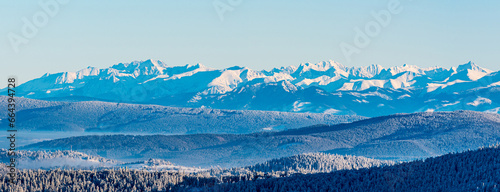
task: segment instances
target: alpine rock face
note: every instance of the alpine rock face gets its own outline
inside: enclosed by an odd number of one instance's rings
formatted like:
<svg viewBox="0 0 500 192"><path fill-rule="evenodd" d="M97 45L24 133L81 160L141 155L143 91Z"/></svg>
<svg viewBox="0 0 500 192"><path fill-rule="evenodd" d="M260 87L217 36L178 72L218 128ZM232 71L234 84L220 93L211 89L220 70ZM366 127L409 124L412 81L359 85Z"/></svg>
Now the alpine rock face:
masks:
<svg viewBox="0 0 500 192"><path fill-rule="evenodd" d="M406 113L428 111L442 111L465 110L486 111L498 113L500 109L500 74L480 67L472 62L447 69L442 67L421 68L417 66L408 65L386 68L379 65L373 65L362 67L347 67L333 61L326 61L314 64L306 63L295 66L277 68L267 71L259 71L237 66L224 69L214 69L202 65L168 66L164 62L153 60L120 63L104 69L89 67L76 72L66 72L44 75L18 86L17 95L32 99L74 101L100 100L104 101L164 105L178 107L199 107L241 110L264 110L296 112L327 113L345 115L377 116L398 113Z"/></svg>

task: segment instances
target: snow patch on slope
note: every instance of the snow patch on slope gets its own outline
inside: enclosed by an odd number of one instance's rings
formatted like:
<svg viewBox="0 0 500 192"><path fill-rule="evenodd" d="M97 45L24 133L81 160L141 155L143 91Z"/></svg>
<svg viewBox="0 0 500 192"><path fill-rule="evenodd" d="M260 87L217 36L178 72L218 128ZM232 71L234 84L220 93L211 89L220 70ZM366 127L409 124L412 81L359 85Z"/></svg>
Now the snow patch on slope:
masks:
<svg viewBox="0 0 500 192"><path fill-rule="evenodd" d="M493 102L490 99L482 97L477 97L479 98L475 98L477 99L472 102L466 104L469 105L474 106L476 107L480 105L486 104L490 104Z"/></svg>

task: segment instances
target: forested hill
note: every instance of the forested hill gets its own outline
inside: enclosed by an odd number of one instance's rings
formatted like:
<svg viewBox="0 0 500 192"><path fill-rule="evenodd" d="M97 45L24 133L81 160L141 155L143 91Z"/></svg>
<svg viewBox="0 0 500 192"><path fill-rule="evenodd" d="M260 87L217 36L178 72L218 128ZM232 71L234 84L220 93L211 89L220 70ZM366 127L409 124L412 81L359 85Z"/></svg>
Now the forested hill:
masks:
<svg viewBox="0 0 500 192"><path fill-rule="evenodd" d="M460 191L500 191L500 150L497 144L497 147L479 149L474 151L469 151L457 154L450 154L434 158L430 158L386 167L375 167L368 169L338 171L330 173L323 173L304 175L299 175L283 178L271 178L269 179L218 185L213 187L204 189L204 191L367 191Z"/></svg>
<svg viewBox="0 0 500 192"><path fill-rule="evenodd" d="M401 114L372 118L352 123L328 126L325 125L285 131L248 134L204 134L182 135L149 135L145 136L129 135L87 136L65 138L46 141L22 147L27 150L67 150L72 149L92 155L97 155L113 159L146 159L153 158L164 159L178 165L207 167L214 166L230 167L251 165L271 159L296 155L304 153L319 152L348 155L353 155L379 159L409 160L439 155L487 146L500 142L500 115L496 114L467 111L457 111L455 112L432 112L408 114Z"/></svg>
<svg viewBox="0 0 500 192"><path fill-rule="evenodd" d="M310 153L308 154L295 155L293 156L280 158L271 160L251 166L247 167L250 171L269 172L273 171L275 172L280 171L284 171L306 173L329 172L340 170L346 170L366 168L377 166L382 166L394 164L392 161L383 161L362 157L346 155L342 155L319 153Z"/></svg>
<svg viewBox="0 0 500 192"><path fill-rule="evenodd" d="M198 174L184 174L179 172L127 170L122 169L116 170L26 170L19 172L16 184L7 184L7 177L5 173L0 176L0 190L12 192L27 191L175 191L325 191L423 191L499 191L500 183L500 150L498 146L421 160L389 166L367 168L356 170L344 170L327 173L282 175L266 174L259 171L251 171L245 174L233 175L229 174L217 176ZM0 170L1 174L7 171L6 167L2 165Z"/></svg>
<svg viewBox="0 0 500 192"><path fill-rule="evenodd" d="M296 173L306 174L315 173L324 173L341 170L347 170L367 168L378 166L388 166L396 163L392 161L385 161L355 156L318 153L306 153L308 154L303 154L273 159L268 161L250 166L238 168L221 169L213 168L207 171L211 176L236 175L245 175L251 173L262 173L275 176L295 174Z"/></svg>
<svg viewBox="0 0 500 192"><path fill-rule="evenodd" d="M273 130L283 130L321 124L329 125L356 121L366 118L359 116L323 114L324 113L299 113L268 111L234 110L224 110L204 108L184 108L153 105L131 104L92 101L78 102L61 102L37 100L22 98L16 98L16 127L24 131L49 131L94 132L134 133L151 134L157 133L166 134L225 133L241 134ZM7 106L7 100L5 96L0 96L0 106ZM0 126L7 127L9 122L5 119L0 119ZM0 110L0 116L6 117L8 110Z"/></svg>

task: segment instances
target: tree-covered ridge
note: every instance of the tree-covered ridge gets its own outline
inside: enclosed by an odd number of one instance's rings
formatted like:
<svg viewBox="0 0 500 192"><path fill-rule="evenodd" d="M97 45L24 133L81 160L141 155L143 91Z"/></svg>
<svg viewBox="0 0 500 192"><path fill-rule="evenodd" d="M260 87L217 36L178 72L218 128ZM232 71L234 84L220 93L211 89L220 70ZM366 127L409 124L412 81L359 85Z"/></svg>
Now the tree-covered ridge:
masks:
<svg viewBox="0 0 500 192"><path fill-rule="evenodd" d="M110 167L114 165L119 163L119 161L108 159L98 156L94 156L79 152L66 150L67 151L33 151L17 150L15 152L16 164L17 168L29 169L48 168L76 168L80 169L91 168ZM0 149L0 162L9 162L12 157L8 153L8 149Z"/></svg>
<svg viewBox="0 0 500 192"><path fill-rule="evenodd" d="M301 174L276 174L279 172L267 172L253 171L237 175L228 173L215 175L208 172L187 174L180 172L133 170L122 169L114 170L26 170L20 171L16 185L7 184L7 178L4 173L0 178L0 191L7 191L499 191L500 183L500 147L497 145L492 147L452 154L388 166L378 166L353 170L342 170L329 173ZM317 154L303 159L312 159L316 156L322 157L326 154ZM282 165L286 164L286 158L282 158ZM2 166L1 172L6 173L5 167ZM298 159L304 157L292 157L288 159ZM269 162L278 162L281 160L277 159ZM255 166L253 170L259 170ZM335 155L331 156L335 160ZM305 162L308 160L299 160Z"/></svg>
<svg viewBox="0 0 500 192"><path fill-rule="evenodd" d="M303 175L296 175L284 178L272 178L245 182L231 183L225 183L204 189L204 191L500 191L500 151L499 144L493 147L486 148L455 154L451 154L405 163L384 167L375 167L367 169L353 170L345 170L328 173L323 173Z"/></svg>
<svg viewBox="0 0 500 192"><path fill-rule="evenodd" d="M16 185L10 188L5 185L8 177L5 177L6 169L5 165L1 165L2 181L1 191L55 191L59 190L80 191L128 191L154 191L179 190L209 186L222 183L227 183L277 177L286 177L295 174L304 174L335 171L336 170L365 168L393 164L389 161L383 161L361 157L335 155L319 153L312 153L276 159L252 166L226 169L218 168L207 170L193 171L187 168L174 170L161 169L166 165L175 166L170 163L162 160L152 159L142 162L126 163L111 169L98 168L90 170L86 169L74 170L70 169L34 170L27 169L20 171ZM77 156L88 158L89 156L78 152L60 151L55 152L31 151L22 151L17 155L23 159L47 160L56 157L64 157L64 153L69 157ZM141 168L136 167L137 163L148 165ZM90 157L94 159L99 158L106 161L103 157ZM124 184L119 180L125 180ZM41 182L41 185L35 184ZM131 167L134 169L126 169Z"/></svg>
<svg viewBox="0 0 500 192"><path fill-rule="evenodd" d="M406 114L398 114L367 119L350 123L334 125L321 125L275 132L267 132L247 134L201 134L179 135L108 135L71 137L51 140L23 146L25 150L68 150L72 149L92 155L99 155L103 157L120 160L124 158L142 160L151 158L164 159L178 165L200 167L220 166L225 168L247 166L273 159L314 152L326 152L332 154L340 154L360 156L379 159L401 160L405 161L434 156L492 145L500 141L500 115L496 114L467 111L457 111L453 112L429 112Z"/></svg>
<svg viewBox="0 0 500 192"><path fill-rule="evenodd" d="M317 153L310 153L306 154L298 155L274 159L244 168L253 172L277 172L300 173L306 174L311 173L332 172L332 171L357 169L374 167L391 165L395 163L391 161L384 161L362 157L357 156Z"/></svg>
<svg viewBox="0 0 500 192"><path fill-rule="evenodd" d="M115 103L96 101L73 102L46 101L23 98L16 98L17 117L16 126L21 130L34 131L104 132L158 134L164 134L229 133L239 134L259 132L266 130L283 130L321 124L329 125L356 121L366 118L359 116L350 116L315 113L299 113L268 111L238 110L228 110L204 108L191 108L171 107L155 105ZM6 106L7 98L0 95L0 106ZM9 122L2 118L0 126L7 126ZM7 114L7 110L2 110L0 114L4 118Z"/></svg>

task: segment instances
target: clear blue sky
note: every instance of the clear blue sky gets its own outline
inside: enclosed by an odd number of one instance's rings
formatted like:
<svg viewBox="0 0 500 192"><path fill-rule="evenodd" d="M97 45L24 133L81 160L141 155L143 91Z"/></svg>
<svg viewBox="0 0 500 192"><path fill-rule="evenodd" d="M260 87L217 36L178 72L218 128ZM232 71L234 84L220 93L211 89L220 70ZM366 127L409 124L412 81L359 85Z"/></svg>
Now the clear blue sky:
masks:
<svg viewBox="0 0 500 192"><path fill-rule="evenodd" d="M23 82L40 76L47 72L75 71L90 66L104 68L120 62L129 62L134 60L159 59L170 65L180 65L200 63L215 68L223 68L236 65L249 67L257 70L283 66L297 65L304 62L317 62L325 60L335 60L347 66L360 66L379 64L385 67L407 64L422 66L438 66L451 67L471 60L480 66L494 70L500 70L498 55L500 51L500 1L400 0L401 13L392 15L390 23L370 39L370 43L351 56L350 61L343 55L339 45L344 42L352 45L356 34L354 28L358 27L362 29L370 22L376 21L370 12L386 10L389 0L370 1L366 0L343 1L243 0L237 5L232 5L226 0L217 0L233 9L224 13L222 21L210 0L169 1L165 0L151 1L71 1L61 6L54 16L49 16L47 24L40 24L37 34L29 38L26 44L19 44L17 54L11 44L9 34L13 33L22 36L23 17L30 21L41 12L46 13L37 1L20 1L9 0L0 2L0 55L2 66L0 76L3 80L9 75L16 75Z"/></svg>

